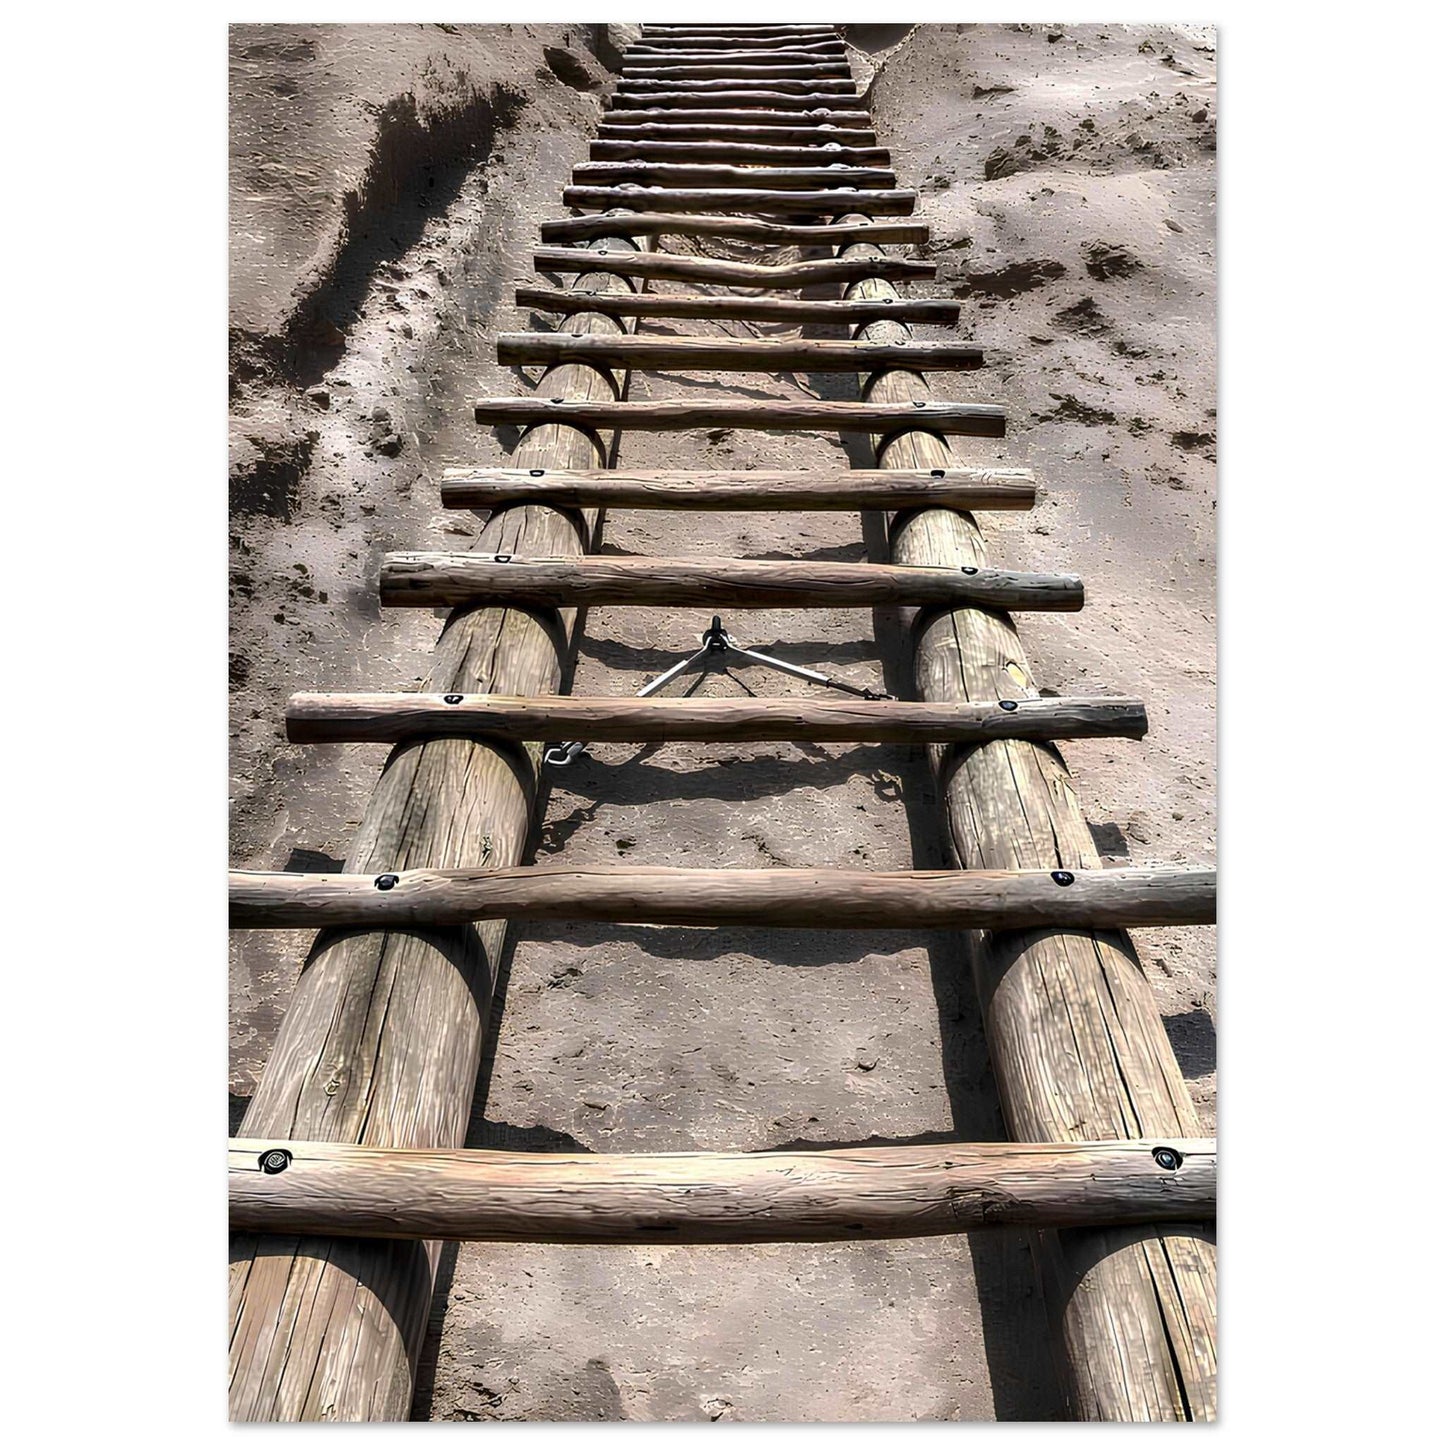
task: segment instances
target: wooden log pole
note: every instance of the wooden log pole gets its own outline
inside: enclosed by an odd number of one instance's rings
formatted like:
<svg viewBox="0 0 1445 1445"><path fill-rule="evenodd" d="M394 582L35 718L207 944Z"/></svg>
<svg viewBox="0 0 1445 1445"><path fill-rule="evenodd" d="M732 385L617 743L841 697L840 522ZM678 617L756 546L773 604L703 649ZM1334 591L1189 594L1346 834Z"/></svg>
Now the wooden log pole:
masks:
<svg viewBox="0 0 1445 1445"><path fill-rule="evenodd" d="M817 223L780 223L741 217L657 213L631 219L637 235L717 236L766 244L828 247L866 239L879 244L926 242L931 231L925 223L910 221L885 221L859 227L841 227ZM618 235L627 218L600 215L568 217L542 222L539 229L542 242L571 242Z"/></svg>
<svg viewBox="0 0 1445 1445"><path fill-rule="evenodd" d="M1044 1227L1213 1217L1216 1204L1216 1154L1213 1140L1177 1139L1085 1145L945 1144L747 1154L594 1155L466 1150L381 1149L254 1137L231 1140L228 1169L231 1217L239 1227L280 1232L419 1240L442 1239L567 1244L717 1244L917 1237L1004 1226Z"/></svg>
<svg viewBox="0 0 1445 1445"><path fill-rule="evenodd" d="M974 949L974 969L1005 1120L1014 1139L1035 1142L1199 1133L1197 1115L1136 954L1124 933L1041 930L996 934ZM1076 1230L1039 1235L1036 1257L1062 1360L1071 1409L1081 1418L1107 1420L1212 1420L1216 1413L1215 1251L1210 1233L1195 1229L1143 1227ZM1010 739L940 753L947 833L960 868L1061 868L1079 875L1102 866L1061 755L1049 745ZM1018 633L1005 611L962 606L927 614L914 631L917 694L926 701L1026 699L1038 692ZM927 508L895 521L891 556L906 565L987 566L987 553L978 523L967 513ZM878 467L912 470L956 465L958 459L935 431L917 430L875 438ZM869 400L927 401L929 384L914 372L875 375L865 391ZM872 322L860 331L861 338L906 343L906 326ZM895 294L887 280L857 282L850 294L875 298ZM844 254L876 254L860 244Z"/></svg>
<svg viewBox="0 0 1445 1445"><path fill-rule="evenodd" d="M953 371L978 368L985 362L982 349L974 345L941 343L898 346L862 342L803 339L756 340L732 337L670 336L579 338L556 333L501 333L497 339L498 359L505 365L551 365L580 360L602 365L645 371L714 370L729 372L853 372L905 367L917 371Z"/></svg>
<svg viewBox="0 0 1445 1445"><path fill-rule="evenodd" d="M533 426L555 419L580 426L607 429L624 426L661 431L722 427L785 431L818 430L857 432L891 432L924 426L943 434L1001 437L1004 430L1004 412L998 405L983 403L915 402L847 402L800 400L641 401L637 402L558 400L536 396L481 399L474 403L475 420L487 425Z"/></svg>
<svg viewBox="0 0 1445 1445"><path fill-rule="evenodd" d="M673 293L649 295L620 292L597 296L589 305L608 315L726 320L793 321L825 325L843 325L886 317L897 317L919 323L948 325L957 319L961 303L951 300L887 298L878 301L858 300L822 300ZM514 293L517 306L566 314L583 306L583 300L575 292L519 285Z"/></svg>
<svg viewBox="0 0 1445 1445"><path fill-rule="evenodd" d="M613 605L754 609L956 605L967 600L982 606L1044 611L1078 611L1084 604L1083 582L1072 574L1032 574L993 570L816 561L608 556L523 557L510 554L404 552L384 555L380 575L380 601L387 606L462 606L485 599L505 599L519 605L565 607Z"/></svg>
<svg viewBox="0 0 1445 1445"><path fill-rule="evenodd" d="M859 264L875 265L892 279L933 277L937 268L932 261L890 257L876 262L829 258L791 263L763 264L693 256L657 254L609 257L589 262L589 252L577 248L542 246L535 250L532 261L537 272L574 273L598 265L611 274L768 289L799 289L809 286L841 283L860 278Z"/></svg>
<svg viewBox="0 0 1445 1445"><path fill-rule="evenodd" d="M868 191L839 189L822 189L806 191L778 191L763 189L685 189L572 185L563 189L563 204L580 209L606 210L621 206L646 211L755 213L805 215L832 215L852 204L866 204L876 216L912 214L917 192L901 189Z"/></svg>
<svg viewBox="0 0 1445 1445"><path fill-rule="evenodd" d="M896 188L896 176L890 168L850 166L841 162L810 166L751 165L743 167L712 163L680 163L644 160L583 162L574 167L573 176L576 184L612 186L633 183L647 186L676 187L750 188L776 190L807 190L835 186L887 188Z"/></svg>
<svg viewBox="0 0 1445 1445"><path fill-rule="evenodd" d="M1064 879L1054 873L963 870L885 873L803 869L725 870L615 865L544 865L511 869L411 870L377 875L234 872L230 875L230 924L232 928L444 927L491 918L563 920L680 926L880 929L1168 926L1214 922L1216 881L1212 871L1175 868L1101 870Z"/></svg>
<svg viewBox="0 0 1445 1445"><path fill-rule="evenodd" d="M1148 726L1143 702L1133 698L1030 698L1014 704L933 703L792 695L786 698L722 697L506 697L495 694L429 693L298 693L291 696L286 711L287 738L293 743L396 742L419 736L465 736L483 734L532 742L563 737L602 741L762 741L984 742L997 737L1023 737L1038 740L1144 736Z"/></svg>
<svg viewBox="0 0 1445 1445"><path fill-rule="evenodd" d="M756 512L898 510L930 505L985 510L1027 510L1035 504L1037 483L1028 469L952 468L923 472L851 471L660 471L621 469L614 471L548 471L544 469L449 469L439 483L442 505L451 509L483 509L534 499L554 506L621 508L656 510Z"/></svg>
<svg viewBox="0 0 1445 1445"><path fill-rule="evenodd" d="M327 932L316 939L245 1118L244 1128L279 1141L289 1137L390 1147L456 1147L465 1138L505 922L494 921L445 930ZM405 1420L432 1293L438 1246L432 1243L239 1236L232 1242L230 1414L234 1420ZM379 779L345 863L352 871L517 864L530 826L536 756L471 738L426 740L396 749ZM527 609L479 606L453 614L438 641L426 684L433 689L544 694L558 689L572 617ZM523 506L491 518L477 543L490 551L534 547L561 555L582 550L596 519L544 506ZM519 465L598 468L607 460L590 433L560 421L531 432L517 452ZM624 380L585 364L555 370L542 382L543 393L574 398L618 397ZM578 334L621 330L618 321L582 310L567 325ZM575 289L589 295L626 287L617 277L580 277Z"/></svg>

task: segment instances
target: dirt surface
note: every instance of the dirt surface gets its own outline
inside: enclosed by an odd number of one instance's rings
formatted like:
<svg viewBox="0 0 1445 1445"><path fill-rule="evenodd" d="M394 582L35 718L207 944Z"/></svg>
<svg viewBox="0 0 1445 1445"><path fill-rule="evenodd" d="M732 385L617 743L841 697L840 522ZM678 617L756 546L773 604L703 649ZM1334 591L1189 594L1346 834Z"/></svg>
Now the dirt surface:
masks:
<svg viewBox="0 0 1445 1445"><path fill-rule="evenodd" d="M509 441L470 422L468 396L517 393L526 383L495 364L494 333L538 324L507 302L595 121L621 27L241 27L233 32L233 860L243 867L336 868L385 753L372 747L288 748L281 732L284 697L297 689L409 689L419 683L440 615L375 604L377 560L389 548L465 548L479 518L440 510L434 484L446 466L503 462ZM1064 744L1087 816L1109 861L1212 861L1214 820L1214 56L1210 31L1158 26L847 27L856 69L902 184L920 186L940 279L914 291L964 297L962 332L989 348L987 369L933 380L938 397L1001 401L1011 420L1007 444L954 442L961 459L1009 458L1038 470L1044 494L1034 513L983 519L993 558L1007 567L1082 572L1090 590L1084 613L1020 621L1035 671L1054 691L1138 693L1151 707L1146 741ZM768 1420L1049 1419L1061 1414L1024 1235L1006 1232L944 1240L717 1250L472 1246L446 1250L416 1416L444 1420ZM1001 1137L1001 1125L968 970L955 943L931 934L620 929L578 924L516 928L469 1143L608 1152ZM552 777L535 851L581 861L900 868L943 864L938 809L923 753L893 746L599 746ZM616 512L605 525L605 551L862 560L884 556L882 528L851 515L698 516ZM725 617L741 640L856 682L905 690L905 654L895 613L774 611ZM1135 939L1205 1125L1213 1125L1212 931L1139 932ZM573 685L578 693L630 693L695 645L706 615L606 608L588 616ZM253 934L233 944L233 1120L262 1068L305 952L302 934ZM723 432L624 437L620 465L841 468L867 459L836 436ZM634 375L632 397L857 395L853 377ZM790 694L806 684L753 667L706 679L709 691ZM739 256L746 248L672 239L667 248Z"/></svg>

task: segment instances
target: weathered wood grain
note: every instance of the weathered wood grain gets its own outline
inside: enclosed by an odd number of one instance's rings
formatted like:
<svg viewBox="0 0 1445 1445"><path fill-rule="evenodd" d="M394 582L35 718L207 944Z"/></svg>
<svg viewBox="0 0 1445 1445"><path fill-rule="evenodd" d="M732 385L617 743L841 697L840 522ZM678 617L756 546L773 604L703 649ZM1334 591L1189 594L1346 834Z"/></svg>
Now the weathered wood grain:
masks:
<svg viewBox="0 0 1445 1445"><path fill-rule="evenodd" d="M788 38L716 37L665 37L643 38L626 48L624 58L693 56L704 59L730 60L742 63L775 55L798 55L846 58L846 48L840 39L821 35Z"/></svg>
<svg viewBox="0 0 1445 1445"><path fill-rule="evenodd" d="M623 80L684 81L725 79L732 85L742 78L767 84L778 80L848 80L850 73L847 63L840 60L800 58L796 55L791 58L775 56L769 57L773 63L742 66L732 62L721 64L692 60L652 63L642 58L625 63L621 72ZM849 87L855 95L856 91L849 80Z"/></svg>
<svg viewBox="0 0 1445 1445"><path fill-rule="evenodd" d="M833 258L773 264L734 261L704 257L654 253L602 258L600 262L588 259L592 253L577 248L541 246L533 254L533 266L539 272L568 273L582 271L595 264L610 274L766 289L794 289L860 279L859 264L876 266L895 279L932 277L937 269L932 261L890 257L880 261Z"/></svg>
<svg viewBox="0 0 1445 1445"><path fill-rule="evenodd" d="M511 556L505 561L475 553L395 552L382 557L379 595L384 606L461 606L474 601L505 598L519 603L565 607L591 605L845 608L890 605L926 606L970 601L982 606L1055 611L1079 611L1085 599L1081 580L1069 574L1035 574L979 569L971 574L955 568L785 560L605 556L565 557Z"/></svg>
<svg viewBox="0 0 1445 1445"><path fill-rule="evenodd" d="M1003 409L992 404L939 402L894 403L750 400L599 402L541 397L485 398L473 404L478 423L530 426L555 419L602 430L625 426L648 430L684 430L723 426L754 429L889 432L903 428L926 427L939 433L999 437L1004 433Z"/></svg>
<svg viewBox="0 0 1445 1445"><path fill-rule="evenodd" d="M746 1154L601 1155L461 1150L377 1149L256 1137L231 1140L228 1168L231 1218L240 1227L281 1232L399 1238L642 1245L743 1243L917 1237L1004 1226L1056 1226L1213 1217L1216 1201L1216 1153L1213 1140L1179 1139L1086 1145L944 1144ZM288 1157L287 1168L268 1174L260 1164L281 1148ZM1154 1150L1169 1150L1182 1167L1161 1168Z"/></svg>
<svg viewBox="0 0 1445 1445"><path fill-rule="evenodd" d="M880 929L919 928L1019 929L1045 926L1079 928L1213 923L1215 915L1216 876L1210 870L1130 868L1083 873L1065 885L1053 873L964 870L883 873L803 869L732 870L556 864L497 870L412 870L380 875L231 872L229 883L231 928L444 927L490 918L571 920L679 926Z"/></svg>
<svg viewBox="0 0 1445 1445"><path fill-rule="evenodd" d="M854 470L830 472L738 471L547 471L543 469L448 469L439 485L443 507L481 509L533 500L555 506L697 511L744 511L748 512L894 510L930 505L989 510L1027 510L1035 504L1036 482L1027 469L953 468L924 472L901 472Z"/></svg>
<svg viewBox="0 0 1445 1445"><path fill-rule="evenodd" d="M870 143L877 139L867 110L839 109L819 105L803 112L797 108L762 110L755 107L695 109L689 107L684 114L666 107L641 108L629 106L623 109L605 112L600 119L599 135L629 133L636 127L665 125L671 128L705 127L711 135L721 127L730 131L768 129L785 129L811 135L834 135L840 130L854 134Z"/></svg>
<svg viewBox="0 0 1445 1445"><path fill-rule="evenodd" d="M614 185L633 184L671 188L708 187L798 191L838 186L896 188L896 177L890 168L850 166L841 162L813 166L787 167L769 165L739 166L709 163L694 164L641 160L583 162L574 167L573 180L578 185Z"/></svg>
<svg viewBox="0 0 1445 1445"><path fill-rule="evenodd" d="M650 25L645 28L642 39L650 43L658 39L697 38L707 40L720 39L730 43L742 44L781 37L790 41L805 38L837 41L838 36L834 26L802 23L778 23L745 26L674 24Z"/></svg>
<svg viewBox="0 0 1445 1445"><path fill-rule="evenodd" d="M824 222L791 224L741 217L697 215L674 215L663 213L631 217L632 234L651 236L665 234L693 236L710 235L776 245L831 246L854 240L869 240L882 243L927 241L930 231L925 223L913 221L884 221L865 226L842 227ZM543 242L589 240L619 234L619 227L630 223L625 217L602 215L570 217L542 222L539 229Z"/></svg>
<svg viewBox="0 0 1445 1445"><path fill-rule="evenodd" d="M294 743L397 742L420 736L492 736L532 742L565 736L593 741L729 740L862 741L919 743L982 742L1001 737L1023 737L1039 740L1093 737L1142 737L1148 729L1143 701L1111 697L1026 699L1005 709L1001 704L932 703L812 696L758 697L512 697L450 693L298 693L291 696L286 711L287 739Z"/></svg>
<svg viewBox="0 0 1445 1445"><path fill-rule="evenodd" d="M625 59L655 59L696 58L701 60L732 61L741 64L767 61L770 57L793 56L846 58L846 48L838 38L762 39L739 38L731 42L725 38L688 40L684 37L659 37L651 40L641 40L626 48Z"/></svg>
<svg viewBox="0 0 1445 1445"><path fill-rule="evenodd" d="M823 111L835 125L840 115L851 114L868 119L868 112L859 106L857 96L822 93L810 89L809 93L794 93L780 88L783 82L767 89L752 89L739 85L727 90L709 90L703 91L674 88L636 93L622 92L612 95L610 110L604 113L609 119L626 110L733 110L751 113L794 111L816 115Z"/></svg>
<svg viewBox="0 0 1445 1445"><path fill-rule="evenodd" d="M1199 1133L1197 1116L1133 947L1122 932L1036 930L985 939L974 951L974 965L1004 1117L1014 1138L1031 1142ZM1036 1255L1060 1350L1071 1407L1080 1418L1114 1420L1213 1419L1216 1393L1214 1245L1203 1230L1137 1228L1048 1233L1039 1237ZM1102 864L1058 749L1011 739L939 754L948 835L959 867L1097 870ZM917 694L928 701L1024 699L1037 691L1016 627L1003 611L963 607L933 613L915 630ZM892 530L892 558L909 565L987 565L987 554L980 528L968 514L931 508L902 517ZM953 465L958 458L936 434L920 430L875 439L879 467L912 470ZM866 391L869 399L928 400L927 381L901 370L875 377ZM859 333L871 339L906 342L907 327L881 322ZM859 298L896 294L888 281L870 279L849 291ZM859 245L845 254L872 255L875 249Z"/></svg>
<svg viewBox="0 0 1445 1445"><path fill-rule="evenodd" d="M245 1118L245 1127L263 1135L396 1147L454 1147L465 1138L505 922L495 921L455 929L323 932L312 949ZM431 1297L438 1246L412 1242L241 1236L232 1241L230 1414L234 1420L332 1420L406 1419ZM381 774L345 863L355 871L519 863L532 816L536 754L450 737L397 748ZM452 615L439 639L426 682L430 688L539 694L557 690L573 615L483 606ZM532 548L559 554L582 549L597 519L537 506L510 509L487 524L477 545L496 550ZM587 432L560 422L531 432L518 451L519 465L599 468L606 459ZM541 385L569 396L616 397L623 381L581 364L551 373ZM568 324L577 333L620 330L618 321L583 311ZM577 281L579 294L625 288L617 278L593 274Z"/></svg>
<svg viewBox="0 0 1445 1445"><path fill-rule="evenodd" d="M628 185L614 187L574 185L564 188L563 203L568 206L606 210L615 207L629 207L644 211L763 213L770 214L834 214L864 204L875 215L907 215L913 212L917 192L902 189L869 191L840 189L823 189L808 191L772 191L764 189L725 189L644 188Z"/></svg>
<svg viewBox="0 0 1445 1445"><path fill-rule="evenodd" d="M553 365L577 360L644 371L708 370L737 371L866 372L886 367L904 367L920 371L953 371L975 369L983 365L983 349L971 345L942 343L902 346L844 341L819 341L808 339L755 340L727 337L656 336L617 338L575 338L555 333L501 333L497 341L499 361L507 365Z"/></svg>
<svg viewBox="0 0 1445 1445"><path fill-rule="evenodd" d="M632 96L650 97L679 94L707 99L718 94L758 95L770 99L780 94L801 97L810 103L827 103L841 97L852 102L859 99L855 84L850 78L809 77L805 79L763 78L748 74L719 79L667 78L659 79L622 77L617 82L612 102Z"/></svg>
<svg viewBox="0 0 1445 1445"><path fill-rule="evenodd" d="M637 138L628 140L593 140L589 147L590 158L596 161L679 161L701 163L772 165L820 165L838 163L853 165L888 165L889 150L878 146L845 146L832 142L809 145L752 143L722 140L659 140Z"/></svg>
<svg viewBox="0 0 1445 1445"><path fill-rule="evenodd" d="M746 67L798 60L847 64L846 48L839 39L811 39L799 42L775 41L739 44L736 48L693 46L678 42L640 41L628 47L624 54L624 65L636 62L678 64L694 61L702 64L724 64Z"/></svg>
<svg viewBox="0 0 1445 1445"><path fill-rule="evenodd" d="M592 305L604 314L622 316L778 321L795 320L803 323L843 325L896 316L920 323L953 324L959 315L960 303L954 300L890 298L878 301L824 300L673 293L642 295L621 292L595 298ZM574 292L519 285L514 293L517 306L564 313L576 310L581 303Z"/></svg>
<svg viewBox="0 0 1445 1445"><path fill-rule="evenodd" d="M630 112L625 115L610 117L598 124L597 138L602 141L625 141L639 139L662 141L712 141L732 143L787 144L811 148L832 143L853 147L876 147L878 138L874 130L848 125L833 125L794 115L760 118L746 112L741 120L706 123L704 118L691 111L682 117L665 113L666 119L651 119L643 112Z"/></svg>

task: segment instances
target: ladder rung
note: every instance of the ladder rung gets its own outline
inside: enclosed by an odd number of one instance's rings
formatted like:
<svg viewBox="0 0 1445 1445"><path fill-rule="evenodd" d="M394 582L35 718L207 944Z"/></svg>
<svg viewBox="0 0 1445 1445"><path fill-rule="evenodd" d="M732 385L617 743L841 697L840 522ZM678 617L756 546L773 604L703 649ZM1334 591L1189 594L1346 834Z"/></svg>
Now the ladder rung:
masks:
<svg viewBox="0 0 1445 1445"><path fill-rule="evenodd" d="M948 435L1002 437L1006 418L1002 408L993 404L940 402L911 403L757 400L596 402L528 397L482 399L473 405L478 423L526 426L563 422L595 429L687 430L720 427L786 431L811 430L867 432L884 436L902 430L926 430Z"/></svg>
<svg viewBox="0 0 1445 1445"><path fill-rule="evenodd" d="M381 601L386 605L459 606L486 599L559 607L610 605L737 608L839 608L880 606L973 605L1003 610L1077 611L1084 605L1082 579L1070 574L1033 574L982 568L971 574L960 569L798 560L585 556L540 558L470 553L398 552L384 555L380 578Z"/></svg>
<svg viewBox="0 0 1445 1445"><path fill-rule="evenodd" d="M890 344L852 341L786 340L757 340L729 337L671 336L576 336L554 332L503 333L497 338L498 357L503 365L553 365L576 361L611 368L656 371L715 369L726 371L872 372L884 369L907 369L915 371L952 371L982 367L983 351L978 346L958 344ZM858 263L878 273L878 259L863 259Z"/></svg>
<svg viewBox="0 0 1445 1445"><path fill-rule="evenodd" d="M455 469L445 474L439 488L442 502L446 508L494 508L515 503L581 508L627 508L657 510L766 512L883 510L894 511L931 506L968 510L1026 510L1034 505L1036 491L1033 473L1024 469L942 468L926 471L882 470L822 471L699 471Z"/></svg>
<svg viewBox="0 0 1445 1445"><path fill-rule="evenodd" d="M803 113L793 111L718 108L705 111L691 110L683 117L668 108L630 109L606 112L601 118L599 129L600 135L660 124L672 127L697 127L705 125L715 135L718 127L740 130L779 128L815 134L836 134L839 129L850 130L877 139L867 110L839 110L816 106Z"/></svg>
<svg viewBox="0 0 1445 1445"><path fill-rule="evenodd" d="M741 44L765 42L808 40L838 43L840 38L833 26L801 24L777 24L756 26L684 25L647 26L640 38L641 43L686 40L701 43L723 42L729 44Z"/></svg>
<svg viewBox="0 0 1445 1445"><path fill-rule="evenodd" d="M846 55L846 48L840 39L835 35L814 37L752 38L702 37L690 40L686 37L658 37L641 39L626 48L624 58L647 56L700 56L742 60L760 55L766 56L771 54Z"/></svg>
<svg viewBox="0 0 1445 1445"><path fill-rule="evenodd" d="M1217 1167L1214 1140L1140 1140L1061 1144L961 1143L743 1154L698 1153L615 1155L392 1149L280 1139L235 1138L229 1143L230 1224L238 1230L329 1236L642 1245L843 1240L928 1236L999 1226L1055 1228L1209 1219L1215 1212Z"/></svg>
<svg viewBox="0 0 1445 1445"><path fill-rule="evenodd" d="M858 100L856 85L851 78L770 79L744 75L736 75L721 79L675 79L620 78L612 98L615 103L619 97L632 96L650 97L675 92L707 99L719 93L741 93L771 97L779 94L800 97L813 102L828 102L839 97L851 100Z"/></svg>
<svg viewBox="0 0 1445 1445"><path fill-rule="evenodd" d="M667 58L679 56L746 61L759 56L765 57L778 54L845 57L847 52L841 40L835 37L827 38L738 39L730 42L726 38L689 40L684 37L644 39L626 47L624 59L647 57Z"/></svg>
<svg viewBox="0 0 1445 1445"><path fill-rule="evenodd" d="M984 743L1004 738L1038 741L1110 737L1142 738L1148 730L1144 702L1130 698L1026 698L990 703L932 703L795 696L780 698L732 697L581 697L574 695L522 697L428 693L298 693L291 696L286 711L287 738L291 743L396 742L417 737L490 735L524 741L545 741L563 737L599 742L842 741L902 743Z"/></svg>
<svg viewBox="0 0 1445 1445"><path fill-rule="evenodd" d="M931 231L926 223L914 221L884 221L865 223L791 224L741 217L652 213L644 215L608 215L571 217L541 222L540 233L543 242L577 241L610 237L660 235L711 235L770 244L828 247L859 242L881 244L926 242Z"/></svg>
<svg viewBox="0 0 1445 1445"><path fill-rule="evenodd" d="M877 135L873 130L809 123L797 117L785 117L781 123L765 124L692 124L696 117L690 113L684 122L672 117L670 122L644 121L633 124L601 123L596 137L601 141L618 141L640 139L675 141L757 142L764 144L791 144L814 147L836 142L843 146L877 146Z"/></svg>
<svg viewBox="0 0 1445 1445"><path fill-rule="evenodd" d="M740 41L730 47L726 44L690 43L673 37L665 41L643 38L627 46L623 53L624 64L635 60L660 60L670 62L677 58L694 59L709 63L767 64L771 57L788 56L846 62L848 50L839 37L818 36L809 38L777 38L761 41Z"/></svg>
<svg viewBox="0 0 1445 1445"><path fill-rule="evenodd" d="M823 189L808 191L772 191L764 189L685 189L585 186L575 185L564 188L563 203L568 206L604 210L619 207L642 211L712 212L788 214L843 214L857 212L872 215L909 215L913 210L918 193L910 189L871 190Z"/></svg>
<svg viewBox="0 0 1445 1445"><path fill-rule="evenodd" d="M840 186L896 188L896 177L891 169L840 165L789 167L737 167L719 164L691 164L643 161L615 161L584 162L575 167L573 173L575 184L600 185L634 184L672 188L694 187L781 190L809 190Z"/></svg>
<svg viewBox="0 0 1445 1445"><path fill-rule="evenodd" d="M839 116L852 115L860 125L871 126L870 112L854 103L857 97L841 95L793 94L776 89L754 90L741 88L724 91L697 92L677 89L614 94L604 118L611 119L621 112L636 110L665 113L676 108L741 113L744 119L752 115L785 112L805 112L817 119L825 114L833 124L840 124Z"/></svg>
<svg viewBox="0 0 1445 1445"><path fill-rule="evenodd" d="M551 864L503 869L408 870L380 875L235 871L228 876L231 928L446 927L491 919L580 921L671 926L865 929L928 928L971 929L1168 927L1212 924L1216 913L1216 872L1177 867L1015 872L971 870L888 872L777 868L757 870L574 864Z"/></svg>
<svg viewBox="0 0 1445 1445"><path fill-rule="evenodd" d="M781 80L799 81L843 80L851 83L851 72L846 61L833 59L813 59L795 56L773 59L772 63L741 66L735 62L718 64L705 61L661 61L654 57L624 62L621 79L674 82L726 80L733 84L743 80L769 84Z"/></svg>
<svg viewBox="0 0 1445 1445"><path fill-rule="evenodd" d="M766 321L792 320L812 324L847 324L886 319L947 325L957 322L961 306L958 301L929 299L860 298L851 300L816 300L796 298L717 296L682 293L610 293L518 286L514 295L517 306L565 314L590 311L606 315L695 319L748 319Z"/></svg>
<svg viewBox="0 0 1445 1445"><path fill-rule="evenodd" d="M680 23L645 25L641 39L646 40L659 36L673 37L693 35L730 38L736 36L750 39L774 36L789 36L808 35L831 39L838 39L836 28L829 24L799 22L795 23L770 23L754 25L729 25Z"/></svg>
<svg viewBox="0 0 1445 1445"><path fill-rule="evenodd" d="M937 269L934 262L909 258L877 257L830 258L781 264L756 263L653 252L603 252L563 247L541 247L534 252L533 263L537 272L568 273L594 273L715 283L769 289L788 289L873 278L899 280L934 277Z"/></svg>
<svg viewBox="0 0 1445 1445"><path fill-rule="evenodd" d="M888 164L890 156L886 148L874 146L845 147L836 142L811 145L773 145L714 140L681 141L636 139L632 140L593 140L590 144L591 159L598 161L679 161L699 163L740 163L778 165L818 165L839 162L850 164Z"/></svg>

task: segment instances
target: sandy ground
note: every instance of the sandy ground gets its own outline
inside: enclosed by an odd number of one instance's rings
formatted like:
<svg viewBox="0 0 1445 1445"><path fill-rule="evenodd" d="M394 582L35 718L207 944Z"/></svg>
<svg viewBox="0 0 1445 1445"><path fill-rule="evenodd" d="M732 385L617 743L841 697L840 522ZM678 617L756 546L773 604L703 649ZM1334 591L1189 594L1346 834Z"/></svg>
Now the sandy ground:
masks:
<svg viewBox="0 0 1445 1445"><path fill-rule="evenodd" d="M233 631L234 862L247 867L336 868L384 754L377 747L288 748L279 719L291 690L417 686L438 616L377 608L374 576L383 550L465 547L479 519L439 509L433 481L447 465L502 462L509 441L470 422L467 396L516 393L526 383L495 365L493 334L534 324L506 301L595 121L617 27L247 27L234 32ZM1091 600L1082 615L1025 617L1020 628L1037 672L1057 692L1138 692L1151 706L1146 741L1063 745L1102 851L1110 861L1211 861L1214 835L1214 55L1209 31L1157 26L849 27L856 68L902 184L920 186L940 278L914 290L965 297L962 331L990 349L985 371L934 379L937 396L1002 401L1011 417L1008 443L954 443L961 458L1008 457L1038 470L1044 494L1034 513L984 520L1000 565L1083 573ZM1060 1414L1025 1238L1006 1232L950 1240L716 1250L471 1246L447 1251L417 1406L418 1419L851 1420L1053 1418ZM1001 1124L967 968L949 938L929 935L606 928L580 924L517 928L474 1111L471 1144L620 1151L999 1137ZM892 746L608 746L553 774L535 851L584 861L899 868L942 863L937 805L922 752ZM679 516L619 512L606 519L605 550L627 553L881 559L881 529L854 516ZM903 688L898 618L890 613L757 612L724 619L743 640L854 681ZM1214 1103L1212 932L1175 929L1135 937L1206 1126ZM586 622L573 686L580 693L629 693L695 645L703 614L596 608ZM305 951L302 935L254 934L233 944L232 1120L263 1065ZM833 435L628 434L618 461L634 466L843 466L863 458ZM856 395L852 377L635 375L632 397ZM707 689L785 695L806 685L754 668L708 678ZM722 242L668 247L742 255Z"/></svg>

